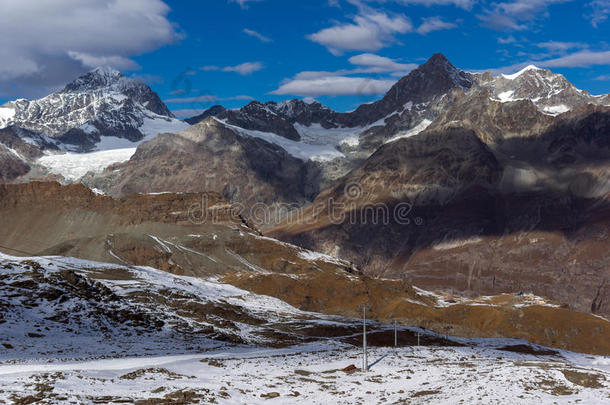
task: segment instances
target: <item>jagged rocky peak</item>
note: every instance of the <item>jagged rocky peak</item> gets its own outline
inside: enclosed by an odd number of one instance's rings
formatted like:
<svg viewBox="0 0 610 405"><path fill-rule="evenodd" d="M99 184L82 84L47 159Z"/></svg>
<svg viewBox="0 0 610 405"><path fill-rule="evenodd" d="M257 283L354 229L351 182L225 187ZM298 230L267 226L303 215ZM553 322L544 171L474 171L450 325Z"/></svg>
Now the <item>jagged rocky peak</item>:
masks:
<svg viewBox="0 0 610 405"><path fill-rule="evenodd" d="M437 53L432 56L426 63L420 66L404 77L389 91L386 97L393 97L397 99L403 99L408 98L407 101L411 101L415 103L428 101L436 96L445 94L454 88L460 88L464 90L470 89L473 84L473 79L472 75L454 67L443 54Z"/></svg>
<svg viewBox="0 0 610 405"><path fill-rule="evenodd" d="M472 75L459 69L452 65L450 61L441 53L436 53L423 65L415 70L427 75L431 75L434 77L445 77L450 79L451 83L463 88L465 90L469 89L473 84L473 80Z"/></svg>
<svg viewBox="0 0 610 405"><path fill-rule="evenodd" d="M65 144L68 149L79 151L87 151L93 149L100 142L101 137L108 136L127 139L133 142L142 140L145 135L153 136L162 131L172 131L185 129L187 124L177 120L153 90L140 80L124 76L117 70L107 67L99 67L79 77L68 84L61 90L35 100L20 99L8 104L0 111L6 119L0 120L0 128L12 125L53 138Z"/></svg>
<svg viewBox="0 0 610 405"><path fill-rule="evenodd" d="M304 113L312 111L333 111L328 107L323 105L315 100L309 100L291 99L276 103L272 103L274 111L280 114L290 118L294 118Z"/></svg>
<svg viewBox="0 0 610 405"><path fill-rule="evenodd" d="M62 92L76 92L89 91L99 89L113 85L119 82L124 77L121 72L113 68L105 66L106 67L98 67L87 73L79 77L70 83L66 85ZM126 79L130 82L136 84L137 81L133 79Z"/></svg>
<svg viewBox="0 0 610 405"><path fill-rule="evenodd" d="M415 106L418 110L426 109L430 103L439 104L434 109L443 108L439 103L441 98L454 90L467 91L473 86L475 79L474 75L455 68L444 55L436 53L428 61L402 78L394 84L382 99L374 103L364 104L359 107L353 112L348 114L350 118L348 126L353 126L371 124L396 112L400 113L410 109ZM406 117L407 121L413 123L421 122L422 117ZM437 113L430 111L426 118L432 120ZM414 125L406 125L404 129L408 129Z"/></svg>
<svg viewBox="0 0 610 405"><path fill-rule="evenodd" d="M184 121L192 125L194 125L200 122L209 117L214 117L218 116L226 111L225 107L221 105L215 105L203 111L201 114L185 119Z"/></svg>

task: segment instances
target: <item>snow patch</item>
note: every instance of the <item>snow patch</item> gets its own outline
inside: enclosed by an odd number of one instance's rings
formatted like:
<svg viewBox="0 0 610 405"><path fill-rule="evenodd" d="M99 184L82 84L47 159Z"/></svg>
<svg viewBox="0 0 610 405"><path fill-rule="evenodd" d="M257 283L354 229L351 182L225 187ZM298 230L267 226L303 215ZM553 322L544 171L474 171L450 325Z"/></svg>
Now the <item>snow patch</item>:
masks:
<svg viewBox="0 0 610 405"><path fill-rule="evenodd" d="M534 65L528 65L528 66L517 72L511 75L501 74L502 77L509 80L513 80L517 78L527 71L536 70L544 70Z"/></svg>
<svg viewBox="0 0 610 405"><path fill-rule="evenodd" d="M416 135L425 130L432 122L431 120L427 119L423 119L418 125L407 131L400 132L393 137L384 142L387 143L393 142L399 139L411 137Z"/></svg>
<svg viewBox="0 0 610 405"><path fill-rule="evenodd" d="M554 115L552 116L558 115L562 113L564 113L570 110L571 109L567 106L563 104L559 105L545 107L543 108L543 112L549 115Z"/></svg>
<svg viewBox="0 0 610 405"><path fill-rule="evenodd" d="M9 125L15 115L15 108L0 107L0 128L3 128Z"/></svg>
<svg viewBox="0 0 610 405"><path fill-rule="evenodd" d="M89 172L100 173L106 168L111 165L129 160L136 150L136 147L131 148L105 150L89 153L60 153L48 154L38 159L37 163L48 169L50 173L63 176L67 180L74 181L79 179Z"/></svg>

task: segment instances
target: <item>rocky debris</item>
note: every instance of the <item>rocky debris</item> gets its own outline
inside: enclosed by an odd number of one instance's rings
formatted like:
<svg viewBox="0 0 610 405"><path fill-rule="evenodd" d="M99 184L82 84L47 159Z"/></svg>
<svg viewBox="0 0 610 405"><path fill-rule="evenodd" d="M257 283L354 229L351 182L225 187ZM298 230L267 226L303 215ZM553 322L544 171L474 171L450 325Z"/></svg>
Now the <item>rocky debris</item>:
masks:
<svg viewBox="0 0 610 405"><path fill-rule="evenodd" d="M280 393L273 391L272 392L264 393L259 396L262 398L271 399L275 398L280 397Z"/></svg>
<svg viewBox="0 0 610 405"><path fill-rule="evenodd" d="M605 387L602 383L605 379L604 375L600 374L596 374L565 369L561 371L565 378L572 383L583 387L596 389Z"/></svg>
<svg viewBox="0 0 610 405"><path fill-rule="evenodd" d="M342 369L343 372L348 373L352 373L356 371L357 371L357 369L355 365L352 364Z"/></svg>

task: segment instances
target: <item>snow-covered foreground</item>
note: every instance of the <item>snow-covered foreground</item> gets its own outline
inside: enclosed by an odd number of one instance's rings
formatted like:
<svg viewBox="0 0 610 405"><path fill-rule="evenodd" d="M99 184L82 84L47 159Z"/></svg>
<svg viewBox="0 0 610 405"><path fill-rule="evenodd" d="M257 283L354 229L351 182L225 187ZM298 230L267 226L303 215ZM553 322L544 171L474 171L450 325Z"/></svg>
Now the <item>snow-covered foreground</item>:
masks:
<svg viewBox="0 0 610 405"><path fill-rule="evenodd" d="M398 348L376 347L368 349L370 371L361 372L362 354L356 345L362 340L360 320L301 311L275 298L256 294L213 280L175 275L147 267L113 265L63 257L15 257L0 253L0 404L58 403L109 403L180 404L203 403L250 404L262 403L347 404L407 403L462 404L566 403L601 404L610 402L610 357L587 355L538 347L516 339L473 339L448 337L414 327L398 327ZM373 322L369 326L369 342L382 345L393 341L392 326Z"/></svg>
<svg viewBox="0 0 610 405"><path fill-rule="evenodd" d="M424 347L374 348L369 350L370 368L368 372L342 370L348 366L361 364L361 351L354 347L324 344L310 344L286 349L228 348L190 355L93 360L74 363L55 362L0 365L0 401L10 403L20 398L46 398L48 403L97 403L101 402L172 403L171 399L192 403L254 404L258 403L351 404L407 403L412 404L513 404L517 403L562 404L566 403L607 404L610 399L610 373L594 362L604 362L603 358L577 355L570 360L560 356L538 356L500 351L483 347ZM150 398L159 400L146 402Z"/></svg>

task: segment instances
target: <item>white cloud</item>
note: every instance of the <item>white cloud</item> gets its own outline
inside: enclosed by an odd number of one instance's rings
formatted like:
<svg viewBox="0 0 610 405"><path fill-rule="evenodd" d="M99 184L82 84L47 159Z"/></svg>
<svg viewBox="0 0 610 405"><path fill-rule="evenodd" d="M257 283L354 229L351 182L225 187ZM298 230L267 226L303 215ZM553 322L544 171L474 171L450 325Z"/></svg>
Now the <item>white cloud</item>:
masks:
<svg viewBox="0 0 610 405"><path fill-rule="evenodd" d="M181 103L204 102L215 102L219 100L218 96L212 95L200 95L198 96L178 98L172 98L163 100L164 103Z"/></svg>
<svg viewBox="0 0 610 405"><path fill-rule="evenodd" d="M193 117L199 115L205 111L207 110L203 108L198 108L200 109L189 109L171 110L172 112L176 117L185 118Z"/></svg>
<svg viewBox="0 0 610 405"><path fill-rule="evenodd" d="M494 74L505 73L514 73L529 65L534 65L546 68L583 68L595 66L610 66L610 51L597 51L583 50L559 57L540 60L531 60L499 68L487 69Z"/></svg>
<svg viewBox="0 0 610 405"><path fill-rule="evenodd" d="M133 70L140 69L139 65L131 59L116 55L110 56L102 56L90 55L90 54L72 51L68 51L69 57L82 63L82 65L88 68L94 68L100 66L111 66L118 69L127 70Z"/></svg>
<svg viewBox="0 0 610 405"><path fill-rule="evenodd" d="M298 79L289 81L283 84L276 90L271 93L277 95L293 95L305 97L310 96L312 97L326 95L334 96L345 95L359 95L384 94L396 82L392 80L381 80L369 78L338 76L329 76L306 80Z"/></svg>
<svg viewBox="0 0 610 405"><path fill-rule="evenodd" d="M509 44L517 42L516 38L514 36L510 35L510 36L503 38L498 38L497 41L500 44Z"/></svg>
<svg viewBox="0 0 610 405"><path fill-rule="evenodd" d="M551 52L555 52L562 53L567 51L571 49L580 48L586 48L587 46L586 44L579 42L572 42L550 41L545 42L536 44L537 47L545 49Z"/></svg>
<svg viewBox="0 0 610 405"><path fill-rule="evenodd" d="M451 29L457 27L457 24L443 21L440 17L436 16L434 17L424 18L422 24L418 27L416 31L420 34L424 35L430 32L434 31Z"/></svg>
<svg viewBox="0 0 610 405"><path fill-rule="evenodd" d="M263 0L229 0L229 2L237 3L243 9L247 9L248 7L248 3L250 3L259 2Z"/></svg>
<svg viewBox="0 0 610 405"><path fill-rule="evenodd" d="M589 3L589 7L593 8L590 16L591 20L591 24L596 28L602 23L605 22L610 14L610 0L594 0Z"/></svg>
<svg viewBox="0 0 610 405"><path fill-rule="evenodd" d="M303 96L340 95L356 95L383 94L397 81L393 78L385 78L362 76L368 74L388 74L393 77L403 76L418 66L416 64L399 62L393 59L370 53L364 53L350 57L348 61L355 68L332 71L305 71L297 73L293 78L284 80L279 88L270 94ZM356 77L351 75L361 75Z"/></svg>
<svg viewBox="0 0 610 405"><path fill-rule="evenodd" d="M599 52L586 50L560 57L539 62L542 66L551 67L588 67L598 65L610 65L610 51L603 51Z"/></svg>
<svg viewBox="0 0 610 405"><path fill-rule="evenodd" d="M264 65L260 62L246 62L233 66L227 66L223 67L212 65L204 66L200 68L200 70L207 71L216 71L231 72L235 72L241 75L248 75L252 73L263 69Z"/></svg>
<svg viewBox="0 0 610 405"><path fill-rule="evenodd" d="M548 7L554 4L570 2L575 0L514 0L502 2L491 2L492 6L476 17L482 21L482 25L488 28L503 31L517 31L529 29L531 26L531 22L542 17L548 17Z"/></svg>
<svg viewBox="0 0 610 405"><path fill-rule="evenodd" d="M205 102L230 101L233 100L253 100L253 98L249 96L245 95L241 95L226 97L219 97L214 95L208 94L196 96L191 97L173 98L162 100L166 103L182 103Z"/></svg>
<svg viewBox="0 0 610 405"><path fill-rule="evenodd" d="M273 40L272 39L261 34L256 31L249 29L243 29L243 32L248 35L252 37L256 38L263 42L273 42Z"/></svg>
<svg viewBox="0 0 610 405"><path fill-rule="evenodd" d="M413 5L436 6L442 6L451 5L459 7L465 9L469 10L479 0L393 0L406 5Z"/></svg>
<svg viewBox="0 0 610 405"><path fill-rule="evenodd" d="M395 72L407 72L416 68L417 64L406 64L397 62L396 60L370 53L359 54L348 59L349 62L354 65L360 66L359 69L352 70L353 73L372 73ZM344 74L350 71L344 71L340 74Z"/></svg>
<svg viewBox="0 0 610 405"><path fill-rule="evenodd" d="M99 62L123 69L133 69L139 67L130 58L175 41L181 37L173 23L168 20L169 7L162 0L62 0L46 1L24 0L2 0L0 17L0 94L10 87L26 94L33 91L43 92L49 87L61 85Z"/></svg>
<svg viewBox="0 0 610 405"><path fill-rule="evenodd" d="M376 51L396 41L395 35L410 32L413 28L411 22L406 16L402 15L390 16L385 13L366 9L368 10L361 10L361 13L355 17L352 23L340 24L327 28L321 30L313 34L308 35L307 38L326 47L332 54L339 55L346 51Z"/></svg>
<svg viewBox="0 0 610 405"><path fill-rule="evenodd" d="M264 68L263 64L259 62L248 62L237 65L224 67L222 70L225 72L235 72L241 75L248 75L252 73L260 70Z"/></svg>
<svg viewBox="0 0 610 405"><path fill-rule="evenodd" d="M610 75L601 75L596 77L592 80L601 81L610 81Z"/></svg>

